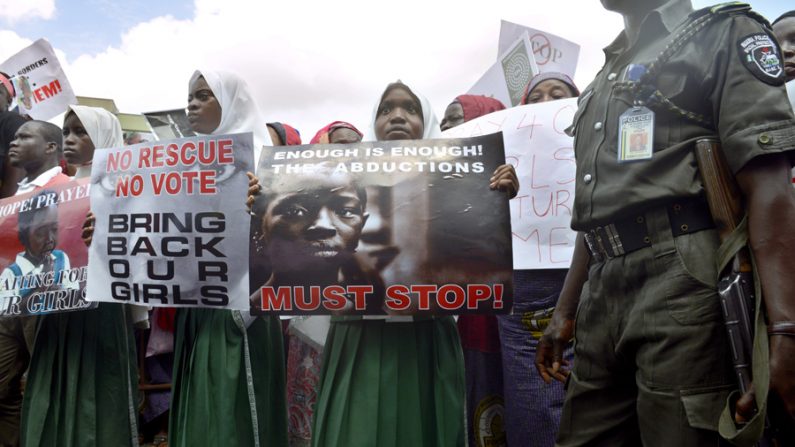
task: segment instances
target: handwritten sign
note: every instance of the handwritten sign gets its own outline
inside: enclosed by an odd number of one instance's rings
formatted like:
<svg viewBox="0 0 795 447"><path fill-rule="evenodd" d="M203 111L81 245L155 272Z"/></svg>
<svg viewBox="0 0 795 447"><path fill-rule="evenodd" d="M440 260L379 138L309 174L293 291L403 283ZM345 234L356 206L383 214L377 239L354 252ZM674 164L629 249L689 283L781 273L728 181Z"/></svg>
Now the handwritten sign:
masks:
<svg viewBox="0 0 795 447"><path fill-rule="evenodd" d="M565 130L571 123L577 106L575 98L517 107L486 115L444 132L444 137L469 137L503 131L505 144L506 162L513 164L519 177L521 190L511 202L511 217L514 269L567 268L570 264L576 233L569 228L574 200L575 163L572 138L565 134Z"/></svg>

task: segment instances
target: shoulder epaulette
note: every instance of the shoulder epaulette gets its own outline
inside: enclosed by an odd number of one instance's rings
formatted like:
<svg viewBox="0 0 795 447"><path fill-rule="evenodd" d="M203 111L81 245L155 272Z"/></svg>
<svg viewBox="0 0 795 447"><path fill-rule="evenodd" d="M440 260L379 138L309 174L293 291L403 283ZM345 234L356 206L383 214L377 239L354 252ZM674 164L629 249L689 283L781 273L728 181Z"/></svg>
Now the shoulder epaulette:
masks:
<svg viewBox="0 0 795 447"><path fill-rule="evenodd" d="M706 8L710 10L710 12L719 14L722 13L741 13L751 11L751 7L749 4L741 2L725 2L727 3L722 3Z"/></svg>
<svg viewBox="0 0 795 447"><path fill-rule="evenodd" d="M735 15L744 15L750 17L769 29L771 28L771 24L765 17L753 10L750 4L742 2L726 2L707 7L695 11L691 14L691 18L697 18L708 14L717 15L724 15L728 16Z"/></svg>

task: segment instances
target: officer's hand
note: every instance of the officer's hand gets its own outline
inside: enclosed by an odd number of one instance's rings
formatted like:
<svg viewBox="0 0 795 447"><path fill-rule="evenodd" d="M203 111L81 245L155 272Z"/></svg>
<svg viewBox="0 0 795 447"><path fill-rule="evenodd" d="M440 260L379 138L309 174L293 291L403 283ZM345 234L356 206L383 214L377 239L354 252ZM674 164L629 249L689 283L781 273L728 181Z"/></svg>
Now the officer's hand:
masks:
<svg viewBox="0 0 795 447"><path fill-rule="evenodd" d="M741 425L747 423L753 416L755 412L755 394L753 384L751 384L751 388L736 401L735 408L734 420L736 424Z"/></svg>
<svg viewBox="0 0 795 447"><path fill-rule="evenodd" d="M489 185L491 189L507 192L509 193L509 198L513 198L517 195L519 188L519 182L514 167L509 164L503 164L496 169L489 181Z"/></svg>
<svg viewBox="0 0 795 447"><path fill-rule="evenodd" d="M251 212L253 204L255 200L256 196L260 194L262 188L257 177L251 172L246 173L249 179L248 190L246 204L248 211Z"/></svg>
<svg viewBox="0 0 795 447"><path fill-rule="evenodd" d="M82 230L81 237L84 242L86 246L90 246L93 237L95 218L92 212L89 211L84 222L82 226Z"/></svg>
<svg viewBox="0 0 795 447"><path fill-rule="evenodd" d="M770 335L770 391L771 417L780 416L783 420L773 420L774 424L783 427L791 427L795 422L795 337L786 335Z"/></svg>
<svg viewBox="0 0 795 447"><path fill-rule="evenodd" d="M549 384L554 379L564 383L570 372L566 368L570 365L563 357L564 351L573 337L575 320L564 317L561 312L556 310L551 319L549 325L539 341L536 352L535 365L539 374L544 381Z"/></svg>

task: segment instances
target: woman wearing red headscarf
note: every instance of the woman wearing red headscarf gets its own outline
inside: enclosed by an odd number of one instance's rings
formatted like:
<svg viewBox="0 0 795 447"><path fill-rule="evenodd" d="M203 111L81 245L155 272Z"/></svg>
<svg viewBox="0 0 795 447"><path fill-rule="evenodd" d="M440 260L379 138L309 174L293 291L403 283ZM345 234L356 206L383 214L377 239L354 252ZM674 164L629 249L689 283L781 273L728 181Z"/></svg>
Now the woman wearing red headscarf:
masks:
<svg viewBox="0 0 795 447"><path fill-rule="evenodd" d="M310 144L349 144L361 141L363 134L353 125L349 123L341 121L334 121L321 129L317 132L310 142Z"/></svg>
<svg viewBox="0 0 795 447"><path fill-rule="evenodd" d="M442 131L455 127L468 121L490 113L505 109L505 106L497 99L479 95L460 95L452 102L448 106L440 126Z"/></svg>

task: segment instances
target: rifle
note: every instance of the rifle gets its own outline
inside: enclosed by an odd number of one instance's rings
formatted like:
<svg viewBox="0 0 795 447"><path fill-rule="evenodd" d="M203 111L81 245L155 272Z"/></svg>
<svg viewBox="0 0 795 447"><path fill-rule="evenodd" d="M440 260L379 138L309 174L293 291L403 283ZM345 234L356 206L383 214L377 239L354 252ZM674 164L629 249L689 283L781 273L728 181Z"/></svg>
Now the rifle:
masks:
<svg viewBox="0 0 795 447"><path fill-rule="evenodd" d="M751 387L754 326L755 294L753 270L749 248L746 246L739 250L729 265L719 274L718 293L725 322L732 358L732 363L741 393L745 394ZM725 161L718 138L702 138L695 142L695 154L705 191L708 205L720 239L723 243L740 223L744 214L744 206L739 188ZM766 421L765 435L756 445L760 447L771 447L779 444L770 435L770 423ZM754 414L759 410L754 406Z"/></svg>

